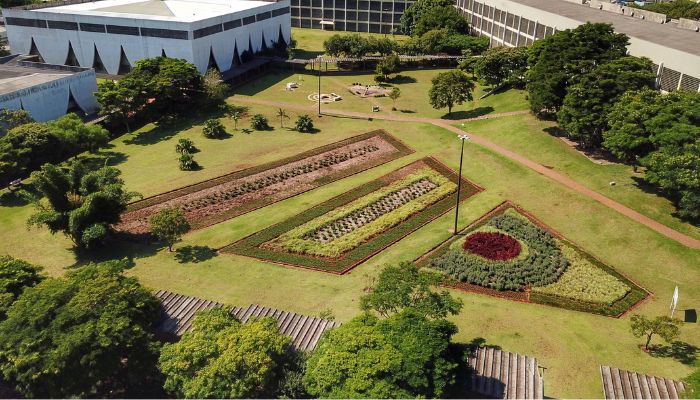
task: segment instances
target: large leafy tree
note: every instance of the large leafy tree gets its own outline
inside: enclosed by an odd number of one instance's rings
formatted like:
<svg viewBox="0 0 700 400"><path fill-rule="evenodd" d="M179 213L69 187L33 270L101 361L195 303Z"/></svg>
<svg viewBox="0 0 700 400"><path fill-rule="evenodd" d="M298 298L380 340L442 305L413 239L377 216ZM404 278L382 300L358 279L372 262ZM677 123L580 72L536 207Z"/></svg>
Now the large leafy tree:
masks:
<svg viewBox="0 0 700 400"><path fill-rule="evenodd" d="M445 319L429 320L412 308L381 320L371 314L364 314L325 334L315 351L308 360L304 383L310 395L325 398L391 398L440 397L454 383L457 364L451 361L448 352L450 338L456 331L456 327Z"/></svg>
<svg viewBox="0 0 700 400"><path fill-rule="evenodd" d="M526 47L513 47L499 46L487 50L479 57L474 59L473 68L475 74L484 84L492 86L498 86L508 84L516 86L521 86L525 81L525 75L527 70L528 50Z"/></svg>
<svg viewBox="0 0 700 400"><path fill-rule="evenodd" d="M166 208L161 210L155 215L150 218L150 229L151 233L161 240L167 242L169 251L173 251L172 247L176 242L180 240L182 236L189 231L191 227L180 208Z"/></svg>
<svg viewBox="0 0 700 400"><path fill-rule="evenodd" d="M586 147L599 147L603 139L603 133L608 127L608 113L616 101L627 91L638 90L645 88L653 88L655 81L655 75L652 71L652 63L650 59L626 56L605 63L592 68L585 68L588 72L579 77L575 78L576 82L568 87L561 110L557 114L559 124L569 135L572 139L577 141Z"/></svg>
<svg viewBox="0 0 700 400"><path fill-rule="evenodd" d="M92 248L101 242L110 232L110 225L118 222L129 201L138 194L124 191L123 182L119 177L120 171L114 168L106 167L93 170L77 160L64 169L48 163L39 170L31 174L37 191L46 198L45 202L40 199L36 204L37 212L29 218L29 225L45 226L53 233L62 232L72 239L75 245L80 248Z"/></svg>
<svg viewBox="0 0 700 400"><path fill-rule="evenodd" d="M157 377L155 367L157 348L150 327L159 315L160 305L150 292L141 286L135 278L125 277L121 272L125 265L123 261L88 265L66 274L65 278L50 278L24 291L8 310L7 319L0 323L0 373L26 397L99 397L107 395L121 397L138 393L149 378Z"/></svg>
<svg viewBox="0 0 700 400"><path fill-rule="evenodd" d="M666 316L660 316L650 319L643 315L633 314L630 320L631 333L636 337L645 339L644 349L648 349L654 335L658 335L664 340L669 342L676 338L679 334L679 329L680 321Z"/></svg>
<svg viewBox="0 0 700 400"><path fill-rule="evenodd" d="M443 278L437 273L421 269L411 262L403 262L396 266L387 266L382 270L368 293L360 299L361 308L365 311L373 311L384 317L389 317L410 307L425 317L435 319L444 318L450 315L456 315L462 307L462 301L453 297L447 290L439 291L435 290Z"/></svg>
<svg viewBox="0 0 700 400"><path fill-rule="evenodd" d="M41 267L33 265L23 260L13 258L9 256L0 256L0 320L4 319L7 311L11 305L22 293L26 288L35 286L45 278L41 274Z"/></svg>
<svg viewBox="0 0 700 400"><path fill-rule="evenodd" d="M448 115L450 115L453 107L462 103L473 99L473 91L475 87L474 80L460 70L452 70L440 73L432 79L432 85L429 91L429 102L436 109L448 107Z"/></svg>
<svg viewBox="0 0 700 400"><path fill-rule="evenodd" d="M10 130L7 135L0 140L8 143L10 147L16 150L18 155L25 160L17 162L23 167L23 173L27 170L34 170L46 163L54 163L60 161L63 151L61 142L46 123L39 123L34 122L21 125Z"/></svg>
<svg viewBox="0 0 700 400"><path fill-rule="evenodd" d="M104 128L96 124L87 125L75 114L70 113L55 120L48 122L49 129L59 138L63 145L63 149L66 156L75 155L83 151L87 151L94 152L108 143L109 139L109 132Z"/></svg>
<svg viewBox="0 0 700 400"><path fill-rule="evenodd" d="M8 131L18 126L33 122L34 121L26 110L21 109L19 110L2 109L0 112L0 138L6 135Z"/></svg>
<svg viewBox="0 0 700 400"><path fill-rule="evenodd" d="M587 23L574 28L562 31L535 42L530 48L528 62L530 68L527 75L527 87L531 110L535 115L541 118L552 118L559 110L563 104L567 89L574 77L587 72L595 66L625 56L629 39L626 35L615 33L611 24Z"/></svg>
<svg viewBox="0 0 700 400"><path fill-rule="evenodd" d="M213 309L198 313L192 325L192 330L184 335L177 343L164 346L160 355L159 366L165 377L165 389L178 397L193 398L244 398L271 397L276 396L284 368L290 355L290 339L279 332L274 319L267 318L250 321L244 325L240 323L225 309Z"/></svg>
<svg viewBox="0 0 700 400"><path fill-rule="evenodd" d="M448 0L418 0L405 10L401 17L400 24L400 28L403 34L419 37L429 31L436 29L447 29L450 33L463 34L469 33L469 26L466 20L456 10L452 1Z"/></svg>

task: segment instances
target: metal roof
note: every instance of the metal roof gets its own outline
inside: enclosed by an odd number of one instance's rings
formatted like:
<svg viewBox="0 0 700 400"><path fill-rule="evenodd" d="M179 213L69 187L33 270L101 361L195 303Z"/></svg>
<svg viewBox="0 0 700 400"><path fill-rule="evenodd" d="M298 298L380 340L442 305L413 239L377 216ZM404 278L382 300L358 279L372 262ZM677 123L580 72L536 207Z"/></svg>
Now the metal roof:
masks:
<svg viewBox="0 0 700 400"><path fill-rule="evenodd" d="M477 349L468 361L473 373L469 383L470 391L492 398L505 399L544 399L543 378L539 371L537 359L519 354L507 352L494 348L486 348L482 347Z"/></svg>
<svg viewBox="0 0 700 400"><path fill-rule="evenodd" d="M681 392L685 390L684 383L669 379L646 375L635 372L627 371L607 366L601 366L600 369L604 392L605 399L678 399Z"/></svg>
<svg viewBox="0 0 700 400"><path fill-rule="evenodd" d="M253 318L271 317L277 319L277 325L281 332L291 338L293 346L299 350L307 351L315 348L323 332L341 325L337 322L261 306L254 303L247 307L232 307L228 309L234 317L242 323L246 323ZM217 302L183 295L163 290L154 293L162 301L163 311L160 319L156 326L158 332L169 336L179 337L191 329L192 321L198 311L216 308L226 308L224 304Z"/></svg>

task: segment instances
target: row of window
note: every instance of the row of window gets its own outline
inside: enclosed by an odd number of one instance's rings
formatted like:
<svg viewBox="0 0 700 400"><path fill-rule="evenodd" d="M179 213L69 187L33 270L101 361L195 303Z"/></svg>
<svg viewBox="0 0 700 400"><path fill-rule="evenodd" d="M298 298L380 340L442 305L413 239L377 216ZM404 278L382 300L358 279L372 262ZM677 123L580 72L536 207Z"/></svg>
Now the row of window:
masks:
<svg viewBox="0 0 700 400"><path fill-rule="evenodd" d="M392 29L397 27L397 25L388 23L382 24L362 22L340 21L334 21L333 26L331 27L320 25L321 19L294 18L294 16L291 21L293 27L309 28L316 29L324 29L338 31L361 32L377 33L388 34L392 34Z"/></svg>
<svg viewBox="0 0 700 400"><path fill-rule="evenodd" d="M402 12L411 5L415 1L387 1L363 0L291 0L292 7L333 8L347 10L372 10L376 11L387 10L394 10L398 12Z"/></svg>
<svg viewBox="0 0 700 400"><path fill-rule="evenodd" d="M292 8L292 17L311 18L320 18L328 20L343 21L368 22L389 23L400 24L400 19L402 14L396 13L374 13L351 11L336 10L306 9Z"/></svg>

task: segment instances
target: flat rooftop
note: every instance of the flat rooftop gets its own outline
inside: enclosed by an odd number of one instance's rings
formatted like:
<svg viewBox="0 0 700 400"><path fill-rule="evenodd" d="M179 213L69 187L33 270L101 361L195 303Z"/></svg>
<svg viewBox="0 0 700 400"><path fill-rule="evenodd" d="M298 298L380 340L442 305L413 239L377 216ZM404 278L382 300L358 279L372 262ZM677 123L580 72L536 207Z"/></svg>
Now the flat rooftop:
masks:
<svg viewBox="0 0 700 400"><path fill-rule="evenodd" d="M271 2L255 0L103 0L98 1L44 8L36 10L45 13L100 16L109 17L120 17L144 19L151 19L174 20L185 22L190 22L213 17L226 15L271 4Z"/></svg>
<svg viewBox="0 0 700 400"><path fill-rule="evenodd" d="M629 36L685 52L691 54L700 55L700 34L689 30L677 28L673 23L662 24L656 23L592 8L587 5L580 5L560 0L512 0L513 2L552 13L564 17L583 22L602 23L610 23L614 25L616 31L625 33Z"/></svg>
<svg viewBox="0 0 700 400"><path fill-rule="evenodd" d="M75 74L69 71L63 71L48 69L36 68L20 66L16 65L0 64L0 95L8 94L19 90L28 88L53 81L59 79Z"/></svg>

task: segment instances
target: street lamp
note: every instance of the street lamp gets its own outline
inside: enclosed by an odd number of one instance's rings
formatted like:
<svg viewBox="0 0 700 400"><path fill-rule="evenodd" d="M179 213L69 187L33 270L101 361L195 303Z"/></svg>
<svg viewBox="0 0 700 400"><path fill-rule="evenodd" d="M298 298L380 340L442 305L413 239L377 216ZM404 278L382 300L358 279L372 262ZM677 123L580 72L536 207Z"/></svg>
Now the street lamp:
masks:
<svg viewBox="0 0 700 400"><path fill-rule="evenodd" d="M319 56L318 61L318 117L321 117L321 59Z"/></svg>
<svg viewBox="0 0 700 400"><path fill-rule="evenodd" d="M453 235L457 235L458 223L459 208L461 187L462 173L463 156L464 142L471 138L466 134L462 134L457 137L461 140L460 162L459 165L458 185L457 189L456 204L456 208L454 226Z"/></svg>

